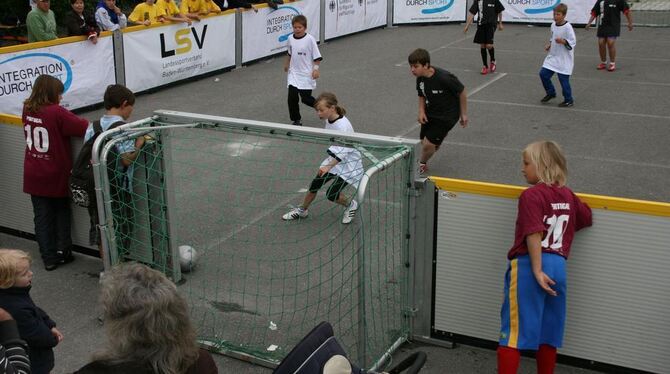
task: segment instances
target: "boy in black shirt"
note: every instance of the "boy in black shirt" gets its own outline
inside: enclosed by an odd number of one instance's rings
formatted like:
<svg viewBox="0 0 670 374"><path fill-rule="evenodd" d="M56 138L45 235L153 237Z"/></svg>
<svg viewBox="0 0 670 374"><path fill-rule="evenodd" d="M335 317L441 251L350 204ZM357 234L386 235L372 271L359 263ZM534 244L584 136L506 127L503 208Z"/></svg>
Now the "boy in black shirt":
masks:
<svg viewBox="0 0 670 374"><path fill-rule="evenodd" d="M632 17L630 12L630 8L626 0L597 0L591 12L591 16L585 27L588 30L595 17L601 16L597 31L599 49L599 53L601 61L597 66L598 71L607 68L608 71L615 71L616 48L615 45L616 39L620 34L620 30L621 18L620 13L624 13L628 21L627 25L630 32L633 28ZM608 50L611 64L606 64Z"/></svg>
<svg viewBox="0 0 670 374"><path fill-rule="evenodd" d="M423 175L428 171L427 162L437 150L449 132L459 120L462 127L466 127L468 122L467 111L467 96L463 84L451 73L445 70L431 66L429 52L420 48L409 54L408 60L412 74L417 77L416 84L419 98L418 109L418 121L421 125L420 136L422 144L422 149L419 161L419 174Z"/></svg>
<svg viewBox="0 0 670 374"><path fill-rule="evenodd" d="M494 34L496 30L496 23L499 30L503 31L502 16L502 12L505 8L499 0L475 0L470 8L464 30L464 33L467 33L469 27L472 23L476 14L477 16L477 30L473 42L479 44L483 65L481 72L484 75L490 72L492 73L496 71L495 55L494 50ZM490 56L490 65L487 65L487 49Z"/></svg>

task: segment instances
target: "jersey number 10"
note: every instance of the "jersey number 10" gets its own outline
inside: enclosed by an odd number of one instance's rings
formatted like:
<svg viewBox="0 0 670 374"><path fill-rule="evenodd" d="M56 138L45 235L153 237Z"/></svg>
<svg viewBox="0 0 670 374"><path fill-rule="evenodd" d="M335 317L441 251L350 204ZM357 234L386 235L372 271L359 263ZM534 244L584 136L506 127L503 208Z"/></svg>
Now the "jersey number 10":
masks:
<svg viewBox="0 0 670 374"><path fill-rule="evenodd" d="M549 217L545 216L544 223L548 225L547 234L541 244L543 248L549 248L554 250L558 250L562 248L562 243L563 235L565 231L569 219L569 215L553 215Z"/></svg>
<svg viewBox="0 0 670 374"><path fill-rule="evenodd" d="M28 149L32 151L34 146L35 150L39 152L44 153L48 152L49 148L49 138L47 129L43 127L36 127L32 130L30 125L25 125L24 128Z"/></svg>

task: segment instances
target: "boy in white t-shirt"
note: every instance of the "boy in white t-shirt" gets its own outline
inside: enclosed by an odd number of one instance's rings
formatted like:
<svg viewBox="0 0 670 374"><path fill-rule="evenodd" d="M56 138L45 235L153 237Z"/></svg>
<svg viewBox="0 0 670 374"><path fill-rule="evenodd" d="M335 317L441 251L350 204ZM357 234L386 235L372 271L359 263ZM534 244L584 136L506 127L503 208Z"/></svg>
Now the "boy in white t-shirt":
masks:
<svg viewBox="0 0 670 374"><path fill-rule="evenodd" d="M297 15L292 20L293 33L288 39L288 54L284 66L284 71L288 73L287 81L288 91L288 103L290 119L294 125L302 126L299 105L299 97L306 106L314 107L315 99L312 95L312 91L316 86L316 81L319 77L319 68L322 58L315 39L312 35L306 33L307 25L307 18L303 15Z"/></svg>
<svg viewBox="0 0 670 374"><path fill-rule="evenodd" d="M569 79L574 67L574 47L576 44L576 37L571 24L565 20L568 8L566 4L561 3L555 7L553 13L555 22L551 26L551 39L545 46L545 50L549 52L544 61L539 74L546 93L540 102L545 103L556 97L556 91L551 81L553 74L556 73L560 82L564 99L558 106L561 107L572 107L574 103L570 86Z"/></svg>

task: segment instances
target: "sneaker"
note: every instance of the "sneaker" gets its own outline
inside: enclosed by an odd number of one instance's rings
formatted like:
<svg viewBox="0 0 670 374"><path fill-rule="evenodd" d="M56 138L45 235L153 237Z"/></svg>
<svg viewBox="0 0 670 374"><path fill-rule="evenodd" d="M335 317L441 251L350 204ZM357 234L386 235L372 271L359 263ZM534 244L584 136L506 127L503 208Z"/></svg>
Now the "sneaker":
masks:
<svg viewBox="0 0 670 374"><path fill-rule="evenodd" d="M493 61L491 61L489 70L490 70L491 73L495 73L496 69L496 63Z"/></svg>
<svg viewBox="0 0 670 374"><path fill-rule="evenodd" d="M428 171L428 168L426 163L419 162L418 172L420 176L421 176L425 175Z"/></svg>
<svg viewBox="0 0 670 374"><path fill-rule="evenodd" d="M573 101L564 101L560 103L559 102L558 107L571 107L575 104L574 103Z"/></svg>
<svg viewBox="0 0 670 374"><path fill-rule="evenodd" d="M485 66L484 66L481 71L482 76L483 75L486 75L488 72L488 68Z"/></svg>
<svg viewBox="0 0 670 374"><path fill-rule="evenodd" d="M356 212L358 208L358 204L356 200L352 199L350 204L346 210L345 211L342 219L342 223L344 224L348 224L352 221L355 216Z"/></svg>
<svg viewBox="0 0 670 374"><path fill-rule="evenodd" d="M57 251L58 257L57 264L60 265L64 265L72 262L76 259L75 258L71 251Z"/></svg>
<svg viewBox="0 0 670 374"><path fill-rule="evenodd" d="M556 95L551 95L547 94L546 96L541 99L541 103L546 103L550 101L552 99L556 97Z"/></svg>
<svg viewBox="0 0 670 374"><path fill-rule="evenodd" d="M282 216L283 221L284 220L293 220L297 219L306 218L308 215L308 211L304 209L301 207L296 207L292 209L289 212Z"/></svg>
<svg viewBox="0 0 670 374"><path fill-rule="evenodd" d="M612 72L616 70L615 63L610 63L608 67L607 66L607 71Z"/></svg>
<svg viewBox="0 0 670 374"><path fill-rule="evenodd" d="M607 68L606 63L602 62L597 65L597 70L603 70Z"/></svg>
<svg viewBox="0 0 670 374"><path fill-rule="evenodd" d="M297 121L293 121L292 124L292 125L297 126L303 126L302 122L300 121L302 120L295 120Z"/></svg>

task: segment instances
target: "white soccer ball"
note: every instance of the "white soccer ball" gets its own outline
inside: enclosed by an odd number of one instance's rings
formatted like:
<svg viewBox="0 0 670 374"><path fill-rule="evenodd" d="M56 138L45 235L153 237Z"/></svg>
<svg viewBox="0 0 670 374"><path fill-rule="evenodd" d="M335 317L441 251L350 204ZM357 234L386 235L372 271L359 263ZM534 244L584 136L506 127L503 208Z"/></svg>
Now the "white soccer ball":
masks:
<svg viewBox="0 0 670 374"><path fill-rule="evenodd" d="M197 251L192 247L188 245L182 245L178 247L180 267L182 272L189 272L195 267L197 260L199 256Z"/></svg>

